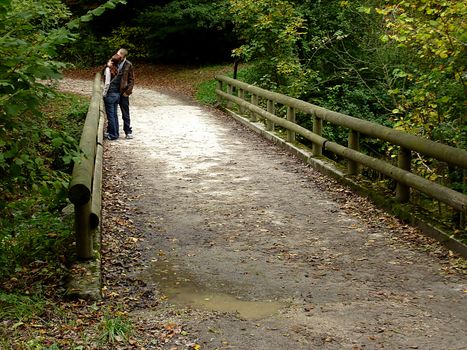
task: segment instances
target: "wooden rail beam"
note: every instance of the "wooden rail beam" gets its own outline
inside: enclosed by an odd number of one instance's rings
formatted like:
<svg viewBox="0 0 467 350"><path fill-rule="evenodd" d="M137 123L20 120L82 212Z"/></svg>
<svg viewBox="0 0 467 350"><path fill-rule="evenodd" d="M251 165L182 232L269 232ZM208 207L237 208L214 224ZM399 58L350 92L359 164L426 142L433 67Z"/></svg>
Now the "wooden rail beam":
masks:
<svg viewBox="0 0 467 350"><path fill-rule="evenodd" d="M82 153L81 160L74 165L68 196L70 200L74 205L75 211L75 224L76 246L78 258L83 259L91 259L93 256L93 239L91 229L91 215L93 182L97 144L97 136L99 124L102 99L101 77L99 73L95 76L93 87L93 93L87 115L84 124L79 146Z"/></svg>
<svg viewBox="0 0 467 350"><path fill-rule="evenodd" d="M360 119L336 112L290 97L277 93L268 91L252 85L224 76L216 76L217 80L225 82L266 99L274 101L277 103L296 108L297 111L301 111L311 115L315 115L320 118L336 125L342 126L368 136L389 142L396 145L418 152L425 155L460 167L464 169L467 168L467 151L440 143L405 133L385 126Z"/></svg>
<svg viewBox="0 0 467 350"><path fill-rule="evenodd" d="M293 131L328 150L347 159L363 165L375 170L392 178L404 185L412 187L436 199L449 205L462 213L467 212L467 196L461 193L425 179L406 170L397 167L378 159L371 157L349 148L327 140L305 128L270 113L257 106L255 106L244 100L219 90L215 92L227 100L242 106L244 108L256 113L280 126Z"/></svg>

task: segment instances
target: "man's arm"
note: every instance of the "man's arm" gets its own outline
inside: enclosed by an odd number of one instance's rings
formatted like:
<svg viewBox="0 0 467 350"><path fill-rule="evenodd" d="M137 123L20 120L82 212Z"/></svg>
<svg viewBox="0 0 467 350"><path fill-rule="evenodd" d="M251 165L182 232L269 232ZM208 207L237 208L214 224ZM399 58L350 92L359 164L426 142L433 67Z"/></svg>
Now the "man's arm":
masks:
<svg viewBox="0 0 467 350"><path fill-rule="evenodd" d="M125 90L124 94L128 96L132 93L134 85L134 70L133 66L129 61L128 73L128 77L127 86Z"/></svg>

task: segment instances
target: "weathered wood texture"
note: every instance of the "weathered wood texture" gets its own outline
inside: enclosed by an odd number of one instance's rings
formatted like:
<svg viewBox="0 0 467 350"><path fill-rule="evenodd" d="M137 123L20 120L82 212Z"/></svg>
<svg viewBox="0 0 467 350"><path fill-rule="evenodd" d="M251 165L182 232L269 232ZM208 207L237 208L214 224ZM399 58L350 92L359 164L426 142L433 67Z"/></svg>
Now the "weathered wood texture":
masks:
<svg viewBox="0 0 467 350"><path fill-rule="evenodd" d="M313 143L313 155L318 156L322 154L322 150L327 150L346 159L348 163L348 171L352 174L358 173L358 165L362 165L375 170L397 181L398 185L396 198L402 202L408 201L411 187L430 196L465 214L467 210L467 196L461 193L419 176L410 172L410 153L414 151L465 169L467 168L467 152L462 150L415 136L377 124L325 109L303 101L280 94L272 92L223 76L217 76L218 86L216 92L219 98L238 105L243 110L248 110L265 119L288 130L288 136L295 132ZM269 107L267 111L256 105L231 94L234 88L243 90L268 101L268 107L273 103L285 105L290 112L291 109L312 115L314 119L313 132L296 124L289 120L273 115L274 111ZM358 137L359 133L400 146L401 150L398 167L379 159L374 158L359 152ZM321 137L322 121L326 121L349 129L350 134L349 147L345 147ZM227 92L221 87L227 84Z"/></svg>
<svg viewBox="0 0 467 350"><path fill-rule="evenodd" d="M100 200L96 199L96 190L100 189L101 175L95 174L95 170L96 154L98 146L98 135L104 130L98 125L101 118L102 94L101 79L100 74L96 74L93 85L93 91L91 100L84 125L79 145L82 155L79 162L75 163L68 194L70 201L74 204L75 210L75 229L77 253L80 259L91 259L93 256L93 243L92 226L96 227L100 213ZM91 212L99 214L91 216ZM102 144L102 136L100 136L100 141Z"/></svg>
<svg viewBox="0 0 467 350"><path fill-rule="evenodd" d="M237 88L242 89L263 98L271 100L283 105L295 108L299 111L312 115L315 115L324 120L332 123L358 132L362 134L392 143L434 158L463 168L467 168L467 152L463 150L412 135L374 123L329 110L306 102L277 93L268 91L224 76L216 76L217 80Z"/></svg>

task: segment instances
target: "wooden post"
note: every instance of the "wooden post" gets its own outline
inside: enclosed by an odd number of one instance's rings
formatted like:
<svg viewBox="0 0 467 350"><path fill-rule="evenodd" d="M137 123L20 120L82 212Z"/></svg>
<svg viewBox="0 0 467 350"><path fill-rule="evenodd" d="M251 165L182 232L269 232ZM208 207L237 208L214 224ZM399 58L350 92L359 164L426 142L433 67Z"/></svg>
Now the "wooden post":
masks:
<svg viewBox="0 0 467 350"><path fill-rule="evenodd" d="M91 229L95 229L99 226L101 218L102 198L102 180L103 158L103 133L104 121L103 114L102 112L99 124L97 144L95 161L93 177L91 199L91 214L90 223Z"/></svg>
<svg viewBox="0 0 467 350"><path fill-rule="evenodd" d="M258 106L259 100L258 95L254 94L252 94L251 97L251 104L255 105L253 106ZM258 120L258 118L256 114L257 113L251 112L251 121L253 122L257 122Z"/></svg>
<svg viewBox="0 0 467 350"><path fill-rule="evenodd" d="M223 82L219 80L217 80L217 88L218 90L222 90L223 88ZM223 102L223 99L219 96L221 95L217 95L216 97L217 99L217 101L221 106Z"/></svg>
<svg viewBox="0 0 467 350"><path fill-rule="evenodd" d="M316 113L313 117L313 133L318 134L316 135L322 136L322 134L323 120L320 118L316 116ZM322 145L321 145L314 143L312 145L312 152L313 156L317 157L322 156Z"/></svg>
<svg viewBox="0 0 467 350"><path fill-rule="evenodd" d="M235 60L234 65L233 79L237 79L237 75L238 71L239 60Z"/></svg>
<svg viewBox="0 0 467 350"><path fill-rule="evenodd" d="M76 248L77 254L80 259L92 259L93 244L93 240L91 232L90 222L91 206L91 200L82 205L74 204L75 214L75 222Z"/></svg>
<svg viewBox="0 0 467 350"><path fill-rule="evenodd" d="M292 107L288 106L287 109L287 120L291 122L295 123L295 109ZM294 131L288 130L287 131L287 141L290 142L295 142L296 140L296 134Z"/></svg>
<svg viewBox="0 0 467 350"><path fill-rule="evenodd" d="M243 101L245 98L245 90L240 88L239 88L237 93L238 97L242 99ZM239 110L240 114L244 114L245 110L245 108L243 106L239 105Z"/></svg>
<svg viewBox="0 0 467 350"><path fill-rule="evenodd" d="M273 100L268 100L267 103L267 112L274 114L275 112L275 105ZM275 125L273 121L267 120L266 126L266 130L269 131L274 131L275 129Z"/></svg>
<svg viewBox="0 0 467 350"><path fill-rule="evenodd" d="M404 170L409 171L411 170L411 151L405 148L400 147L398 157L398 167ZM398 181L396 189L396 200L402 203L407 203L410 199L410 187L399 182Z"/></svg>
<svg viewBox="0 0 467 350"><path fill-rule="evenodd" d="M227 92L229 95L233 95L234 88L233 85L229 84L227 84ZM232 106L232 102L228 101L227 102L227 108L231 108Z"/></svg>
<svg viewBox="0 0 467 350"><path fill-rule="evenodd" d="M359 146L359 134L357 131L351 130L349 131L348 146L349 148L355 150L355 151L359 151L360 147ZM359 164L356 162L348 159L347 164L347 173L350 175L355 175L359 173Z"/></svg>
<svg viewBox="0 0 467 350"><path fill-rule="evenodd" d="M465 208L464 211L460 211L459 214L459 226L461 229L465 228L466 224L466 212L467 208ZM463 173L462 171L463 177L463 192L464 194L467 193L467 169L463 169Z"/></svg>

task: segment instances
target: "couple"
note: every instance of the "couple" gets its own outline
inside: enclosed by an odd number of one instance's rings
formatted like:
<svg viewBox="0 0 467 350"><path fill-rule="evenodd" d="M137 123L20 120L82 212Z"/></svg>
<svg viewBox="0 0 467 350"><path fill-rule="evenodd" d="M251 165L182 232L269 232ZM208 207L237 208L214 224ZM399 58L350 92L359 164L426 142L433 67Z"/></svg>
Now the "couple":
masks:
<svg viewBox="0 0 467 350"><path fill-rule="evenodd" d="M129 97L132 92L134 84L134 74L133 65L126 58L128 51L122 48L108 61L104 70L104 89L103 94L106 114L108 119L107 130L104 137L110 140L115 140L119 138L119 124L117 110L119 104L121 111L124 124L124 130L127 139L132 139L133 137L130 121L129 104Z"/></svg>

